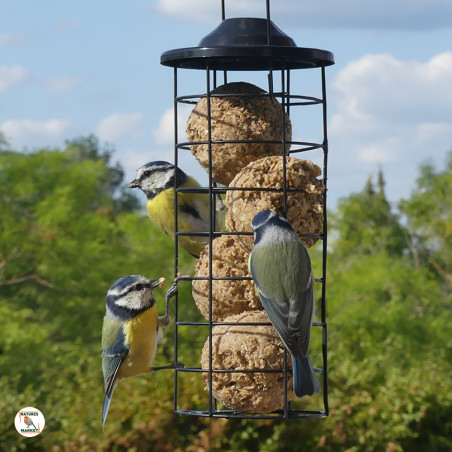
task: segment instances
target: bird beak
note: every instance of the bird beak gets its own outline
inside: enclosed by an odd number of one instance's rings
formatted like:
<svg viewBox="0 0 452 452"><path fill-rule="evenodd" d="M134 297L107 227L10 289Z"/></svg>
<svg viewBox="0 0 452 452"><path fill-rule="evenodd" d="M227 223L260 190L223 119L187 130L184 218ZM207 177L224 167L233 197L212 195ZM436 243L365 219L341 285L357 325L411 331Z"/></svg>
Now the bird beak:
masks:
<svg viewBox="0 0 452 452"><path fill-rule="evenodd" d="M162 287L164 284L165 280L166 279L162 277L157 280L151 280L150 286L152 290L153 289L157 287Z"/></svg>
<svg viewBox="0 0 452 452"><path fill-rule="evenodd" d="M136 188L140 186L138 181L136 179L134 180L129 184L129 188Z"/></svg>

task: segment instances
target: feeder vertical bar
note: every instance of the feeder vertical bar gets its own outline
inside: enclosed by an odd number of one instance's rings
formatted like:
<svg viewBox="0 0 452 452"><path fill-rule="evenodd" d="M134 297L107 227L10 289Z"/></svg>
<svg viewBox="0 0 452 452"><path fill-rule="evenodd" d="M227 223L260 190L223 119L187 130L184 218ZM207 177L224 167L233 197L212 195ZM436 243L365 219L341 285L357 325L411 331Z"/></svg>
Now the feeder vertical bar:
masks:
<svg viewBox="0 0 452 452"><path fill-rule="evenodd" d="M208 135L208 153L209 159L208 178L209 212L211 221L209 223L209 416L213 416L213 404L212 381L213 374L212 370L213 362L212 352L213 348L212 337L213 329L212 325L213 319L213 293L212 286L213 268L212 264L213 254L212 246L213 232L212 217L213 210L212 169L212 156L211 115L211 102L210 69L209 64L207 64L206 71L207 103Z"/></svg>
<svg viewBox="0 0 452 452"><path fill-rule="evenodd" d="M285 70L284 65L281 71L281 110L282 118L281 116L282 138L282 152L283 174L283 199L284 217L287 218L287 158L285 150L286 148L286 108L285 85ZM287 351L286 347L284 347L284 371L283 375L284 381L284 418L288 419L288 393L287 380L288 374Z"/></svg>
<svg viewBox="0 0 452 452"><path fill-rule="evenodd" d="M210 216L211 222L213 225L211 229L215 231L217 220L217 207L216 198L216 194L213 198L213 215ZM217 71L213 69L213 89L217 89ZM215 188L217 188L217 183L214 180L211 185ZM209 152L209 159L211 154ZM210 187L210 182L209 185Z"/></svg>
<svg viewBox="0 0 452 452"><path fill-rule="evenodd" d="M222 0L221 3L221 7L222 21L224 21L226 16L225 9L225 0ZM227 71L224 71L223 74L224 84L227 84Z"/></svg>
<svg viewBox="0 0 452 452"><path fill-rule="evenodd" d="M178 91L177 86L178 82L177 75L177 68L174 68L174 139L175 137L174 146L174 164L177 169L178 165L178 104L177 99ZM177 233L178 229L178 191L176 183L177 178L174 178L174 187L175 195L174 195L175 235L174 240L175 254L174 275L176 281L178 276L178 237ZM178 362L178 323L179 319L178 306L178 295L176 292L175 301L175 317L174 340L174 362ZM178 372L176 368L174 375L174 410L177 411Z"/></svg>
<svg viewBox="0 0 452 452"><path fill-rule="evenodd" d="M287 98L286 106L286 110L287 114L289 117L290 119L290 105L291 101L290 90L290 69L287 69L286 74L286 87L287 93L286 100ZM285 128L284 131L285 133Z"/></svg>
<svg viewBox="0 0 452 452"><path fill-rule="evenodd" d="M268 82L268 91L271 98L275 97L274 96L273 81L273 73L271 69L270 68L268 75L267 74Z"/></svg>
<svg viewBox="0 0 452 452"><path fill-rule="evenodd" d="M323 133L324 137L323 144L324 159L323 170L324 185L323 202L323 256L322 277L323 283L322 287L321 318L323 329L322 341L323 355L323 378L324 384L323 393L325 412L327 416L329 415L328 396L328 373L327 350L327 334L326 311L326 282L327 260L327 229L328 225L327 220L327 183L328 175L327 171L328 155L327 115L326 85L325 74L325 67L321 66L322 82L323 122Z"/></svg>
<svg viewBox="0 0 452 452"><path fill-rule="evenodd" d="M281 121L282 125L282 153L283 163L283 188L284 216L287 220L287 173L286 175L287 167L286 142L286 112L285 73L285 68L283 63L283 67L281 71L281 103L282 117Z"/></svg>
<svg viewBox="0 0 452 452"><path fill-rule="evenodd" d="M266 0L266 9L267 27L267 43L270 47L271 43L271 36L270 25L271 21L270 16L270 1L268 0Z"/></svg>
<svg viewBox="0 0 452 452"><path fill-rule="evenodd" d="M286 76L286 95L284 98L284 85L282 88L283 98L282 96L283 114L282 118L283 138L283 150L284 162L288 161L287 160L286 149L286 142L287 138L286 131L286 116L284 112L287 112L288 117L290 118L290 69L285 70ZM287 399L287 379L285 376L285 411L286 409L286 404L288 412L291 411L291 402L286 403ZM284 208L287 213L287 200L285 196L284 200L285 204ZM286 359L287 359L285 355L285 369L286 367ZM286 169L284 169L284 173L286 174ZM282 77L284 81L284 73ZM284 184L285 188L287 180ZM289 415L285 413L286 417Z"/></svg>

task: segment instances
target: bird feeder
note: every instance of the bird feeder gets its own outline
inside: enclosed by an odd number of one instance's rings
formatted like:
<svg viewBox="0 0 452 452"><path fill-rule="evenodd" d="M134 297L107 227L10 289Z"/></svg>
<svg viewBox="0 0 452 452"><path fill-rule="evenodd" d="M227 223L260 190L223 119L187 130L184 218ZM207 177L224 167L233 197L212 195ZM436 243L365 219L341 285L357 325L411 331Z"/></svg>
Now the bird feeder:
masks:
<svg viewBox="0 0 452 452"><path fill-rule="evenodd" d="M209 201L211 222L209 230L195 233L178 229L176 207L175 277L179 284L192 284L197 306L206 321L181 318L180 306L193 300L175 300L175 362L184 362L186 367L175 367L174 409L177 414L210 417L270 419L328 417L327 321L326 317L327 197L327 161L328 153L325 67L334 64L334 56L329 51L300 47L274 24L270 17L270 4L266 0L265 18L225 18L225 0L221 0L222 21L219 26L201 40L198 46L165 51L161 56L161 64L174 68L174 164L179 166L181 152L192 152L208 174L208 185L201 187L175 187L175 207L179 192L204 193ZM247 257L253 242L251 223L253 211L271 207L289 219L307 248L318 242L315 267L316 315L312 330L310 355L321 386L320 394L298 400L293 398L290 356L275 333L253 290L253 281L247 271ZM181 276L179 272L178 238L188 235L208 237L208 245L197 262L195 276ZM180 335L183 328L206 339L203 350L192 350L192 357L181 356ZM308 140L298 130L295 118L319 119L318 140ZM180 88L188 71L202 72L205 85L194 92L182 93ZM303 81L304 74L320 71L319 93L293 93L293 86L310 86ZM179 139L178 109L187 104L194 107L187 126L189 141ZM221 197L226 204L226 230L215 230ZM206 392L193 397L189 387L194 378L204 379ZM257 75L265 82L258 87L249 81ZM311 162L316 158L320 165Z"/></svg>

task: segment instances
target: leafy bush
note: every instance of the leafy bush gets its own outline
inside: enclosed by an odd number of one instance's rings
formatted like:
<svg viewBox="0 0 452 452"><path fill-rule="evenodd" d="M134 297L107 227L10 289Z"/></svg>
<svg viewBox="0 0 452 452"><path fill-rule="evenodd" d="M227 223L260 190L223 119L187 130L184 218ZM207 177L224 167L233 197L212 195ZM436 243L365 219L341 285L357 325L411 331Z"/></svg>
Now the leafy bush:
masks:
<svg viewBox="0 0 452 452"><path fill-rule="evenodd" d="M428 165L423 167L416 192L402 203L400 215L394 214L384 195L382 174L375 188L370 180L364 190L343 200L332 217L332 226L337 232L329 257L327 298L328 302L330 417L323 419L277 421L227 420L178 416L173 413L173 374L168 370L122 382L116 389L104 435L101 431L100 419L103 396L103 384L100 363L100 336L106 290L120 276L133 273L167 277L167 289L174 273L173 243L150 224L138 202L121 187L123 172L119 165L110 163L112 149L102 149L94 137L71 141L63 150L43 150L26 154L0 149L0 319L0 433L2 450L66 451L121 450L197 451L202 450L294 451L311 450L334 451L380 450L393 451L444 451L452 449L452 362L450 272L450 203L446 202L446 187L451 187L452 165L440 172ZM46 416L45 432L34 438L20 438L13 426L14 413L25 406L37 406ZM184 399L199 408L205 395L200 375L194 374L183 380ZM180 343L184 353L198 354L205 339L189 328L181 329ZM197 318L189 284L181 285L180 317ZM169 363L173 356L173 327L169 327L158 351L157 364ZM193 273L194 259L182 252L180 273ZM163 291L157 291L158 310L163 311ZM311 251L316 266L319 252Z"/></svg>

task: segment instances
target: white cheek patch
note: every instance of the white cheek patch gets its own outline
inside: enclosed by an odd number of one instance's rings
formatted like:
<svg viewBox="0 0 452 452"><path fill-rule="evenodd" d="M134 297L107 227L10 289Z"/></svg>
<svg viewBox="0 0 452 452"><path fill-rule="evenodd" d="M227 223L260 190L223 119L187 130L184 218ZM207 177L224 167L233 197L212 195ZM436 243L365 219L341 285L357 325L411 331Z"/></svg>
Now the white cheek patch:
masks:
<svg viewBox="0 0 452 452"><path fill-rule="evenodd" d="M174 174L174 170L170 170L163 172L159 172L155 174L155 179L154 177L155 182L155 186L158 187L166 186L170 181Z"/></svg>
<svg viewBox="0 0 452 452"><path fill-rule="evenodd" d="M116 300L115 303L117 306L121 306L133 310L140 310L146 307L150 306L150 302L152 294L151 289L145 289L137 291L132 291L126 295Z"/></svg>
<svg viewBox="0 0 452 452"><path fill-rule="evenodd" d="M162 172L158 171L154 173L150 176L146 178L141 181L142 189L145 191L152 192L162 188L166 186L170 181L174 173L172 170Z"/></svg>

